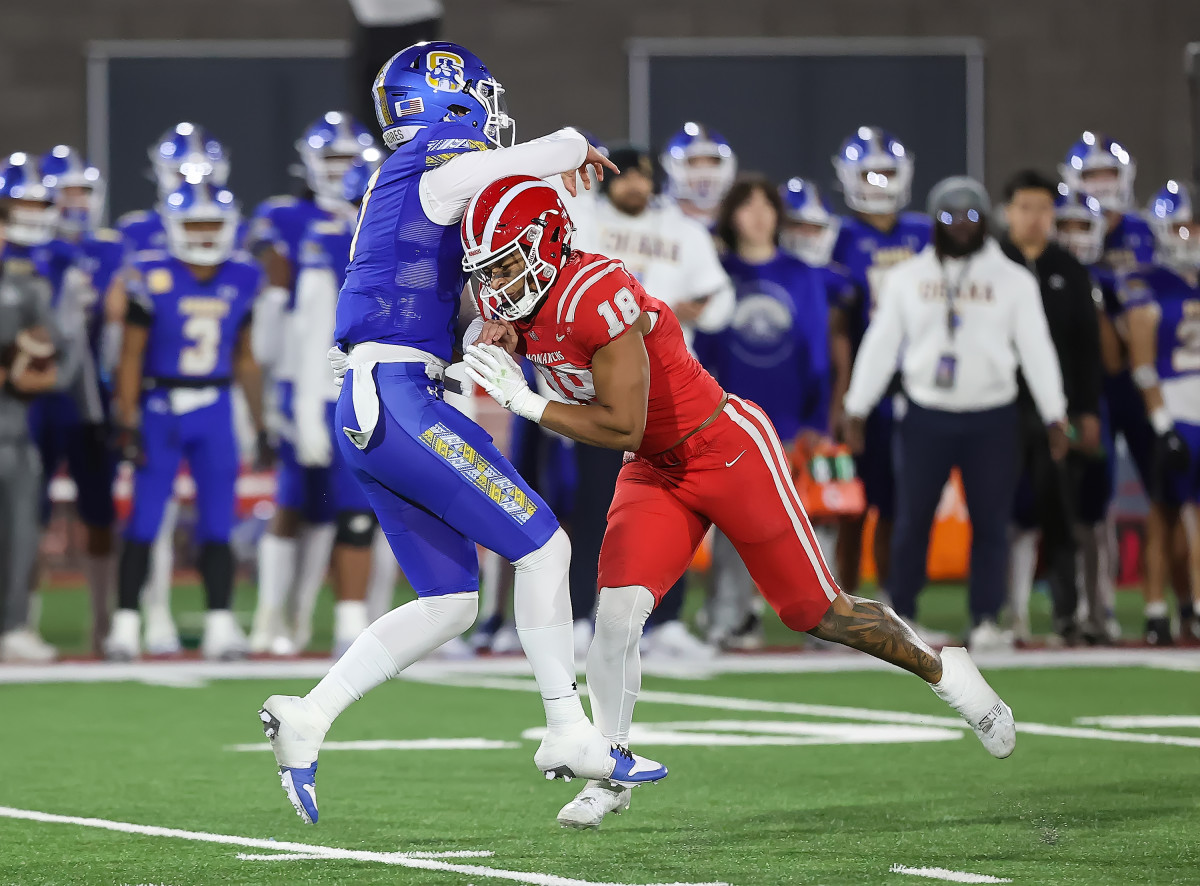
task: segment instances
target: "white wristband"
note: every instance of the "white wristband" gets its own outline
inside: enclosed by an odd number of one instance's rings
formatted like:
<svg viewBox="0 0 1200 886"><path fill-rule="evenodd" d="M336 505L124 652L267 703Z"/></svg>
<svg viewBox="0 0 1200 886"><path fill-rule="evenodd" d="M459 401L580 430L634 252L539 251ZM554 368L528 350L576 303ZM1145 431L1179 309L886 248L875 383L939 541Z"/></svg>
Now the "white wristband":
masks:
<svg viewBox="0 0 1200 886"><path fill-rule="evenodd" d="M508 408L512 412L535 423L540 424L543 415L549 403L548 399L526 388L513 398Z"/></svg>
<svg viewBox="0 0 1200 886"><path fill-rule="evenodd" d="M462 341L462 349L464 353L467 347L476 343L482 332L485 322L482 317L477 317L471 321L464 334Z"/></svg>
<svg viewBox="0 0 1200 886"><path fill-rule="evenodd" d="M1157 409L1152 412L1149 417L1150 422L1156 434L1162 436L1170 432L1174 427L1174 422L1166 406Z"/></svg>

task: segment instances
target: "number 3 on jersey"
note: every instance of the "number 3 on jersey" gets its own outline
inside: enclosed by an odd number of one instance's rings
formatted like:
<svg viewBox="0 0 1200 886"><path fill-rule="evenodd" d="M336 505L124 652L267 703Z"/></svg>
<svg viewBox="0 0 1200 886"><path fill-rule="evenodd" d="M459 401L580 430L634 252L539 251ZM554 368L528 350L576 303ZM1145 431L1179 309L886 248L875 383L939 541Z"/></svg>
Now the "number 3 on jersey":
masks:
<svg viewBox="0 0 1200 886"><path fill-rule="evenodd" d="M629 325L636 321L641 312L634 296L627 288L622 288L614 297L613 302L605 302L600 304L597 309L599 314L607 323L607 331L610 338L614 338L621 334ZM619 318L617 312L618 308L620 312Z"/></svg>
<svg viewBox="0 0 1200 886"><path fill-rule="evenodd" d="M187 343L179 353L179 373L186 376L204 376L212 372L218 363L221 334L221 314L208 309L210 299L184 299L180 306L187 317L180 330ZM226 306L217 301L218 308Z"/></svg>

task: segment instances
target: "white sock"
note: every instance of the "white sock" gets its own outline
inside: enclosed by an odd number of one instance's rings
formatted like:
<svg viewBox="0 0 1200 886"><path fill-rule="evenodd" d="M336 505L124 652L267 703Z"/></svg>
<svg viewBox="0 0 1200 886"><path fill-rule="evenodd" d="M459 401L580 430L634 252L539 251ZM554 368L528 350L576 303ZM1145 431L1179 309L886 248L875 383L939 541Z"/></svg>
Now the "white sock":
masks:
<svg viewBox="0 0 1200 886"><path fill-rule="evenodd" d="M1027 627L1029 621L1029 605L1036 568L1039 533L1035 530L1022 530L1017 532L1010 545L1010 565L1009 604L1014 624Z"/></svg>
<svg viewBox="0 0 1200 886"><path fill-rule="evenodd" d="M615 744L628 745L634 707L641 687L641 671L639 643L644 625L655 605L654 597L646 588L638 586L601 589L597 610L595 634L587 656L587 682L593 720L605 737Z"/></svg>
<svg viewBox="0 0 1200 886"><path fill-rule="evenodd" d="M948 647L941 650L942 678L938 683L930 685L933 691L949 705L972 722L979 721L995 704L999 698L979 672L966 650L960 647Z"/></svg>
<svg viewBox="0 0 1200 886"><path fill-rule="evenodd" d="M178 521L180 506L177 500L173 498L167 504L151 553L149 573L140 598L142 607L148 614L170 617L170 593L173 573L174 555L174 534Z"/></svg>
<svg viewBox="0 0 1200 886"><path fill-rule="evenodd" d="M361 633L350 647L306 698L331 723L347 707L371 689L391 678L444 643L470 629L478 610L478 593L471 592L436 597L418 598L386 614Z"/></svg>
<svg viewBox="0 0 1200 886"><path fill-rule="evenodd" d="M295 574L297 539L280 536L267 532L261 537L258 548L258 596L251 634L262 634L279 628L278 618L282 611Z"/></svg>
<svg viewBox="0 0 1200 886"><path fill-rule="evenodd" d="M301 533L298 569L294 583L294 616L295 640L298 648L303 649L311 638L311 623L316 601L328 571L336 527L332 524L305 526Z"/></svg>
<svg viewBox="0 0 1200 886"><path fill-rule="evenodd" d="M335 602L334 613L334 634L335 644L353 640L366 629L369 623L367 616L367 604L363 601L350 600Z"/></svg>
<svg viewBox="0 0 1200 886"><path fill-rule="evenodd" d="M371 570L367 588L366 599L367 612L369 621L374 621L393 608L395 586L399 571L398 564L386 536L381 529L377 529L373 537Z"/></svg>
<svg viewBox="0 0 1200 886"><path fill-rule="evenodd" d="M578 695L573 652L573 622L569 591L570 541L560 527L544 546L515 562L514 613L518 636L541 692L549 727L570 725L586 718Z"/></svg>
<svg viewBox="0 0 1200 886"><path fill-rule="evenodd" d="M1165 600L1160 601L1145 603L1144 614L1147 619L1158 618L1167 618L1169 614L1169 609Z"/></svg>

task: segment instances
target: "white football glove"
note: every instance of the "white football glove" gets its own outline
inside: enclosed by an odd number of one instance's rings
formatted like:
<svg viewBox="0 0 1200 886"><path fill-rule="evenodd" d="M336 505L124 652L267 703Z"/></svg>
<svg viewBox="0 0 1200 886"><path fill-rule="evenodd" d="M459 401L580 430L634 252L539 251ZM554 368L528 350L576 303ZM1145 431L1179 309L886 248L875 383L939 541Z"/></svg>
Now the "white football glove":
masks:
<svg viewBox="0 0 1200 886"><path fill-rule="evenodd" d="M311 405L319 408L309 408L309 404L296 404L294 408L295 450L297 463L304 467L328 467L332 462L332 442L329 429L325 423L323 405L319 401Z"/></svg>
<svg viewBox="0 0 1200 886"><path fill-rule="evenodd" d="M345 375L349 367L348 355L335 345L328 350L327 357L333 370L334 376L334 382L338 387L342 386Z"/></svg>
<svg viewBox="0 0 1200 886"><path fill-rule="evenodd" d="M549 401L530 389L516 361L503 349L494 345L471 345L464 351L464 359L467 375L478 384L500 405L517 415L539 424Z"/></svg>

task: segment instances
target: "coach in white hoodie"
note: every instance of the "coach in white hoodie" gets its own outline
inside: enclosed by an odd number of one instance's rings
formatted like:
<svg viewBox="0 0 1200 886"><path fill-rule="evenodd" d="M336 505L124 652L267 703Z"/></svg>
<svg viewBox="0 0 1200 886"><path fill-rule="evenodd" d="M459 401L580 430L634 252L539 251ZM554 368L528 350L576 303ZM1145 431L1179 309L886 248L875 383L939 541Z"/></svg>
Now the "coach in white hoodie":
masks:
<svg viewBox="0 0 1200 886"><path fill-rule="evenodd" d="M864 419L886 391L898 365L908 405L893 446L897 481L897 511L892 547L891 602L898 613L913 622L917 595L925 582L929 535L939 498L953 466L960 468L973 530L969 580L973 646L993 646L1001 642L995 621L1005 599L1007 564L1007 526L1014 496L1018 464L1017 367L1021 367L1043 421L1049 426L1052 450L1058 458L1066 453L1065 404L1061 374L1033 274L1006 257L986 229L991 204L981 184L964 176L940 181L930 193L928 210L935 223L933 243L918 255L894 267L883 286L877 311L859 349L845 401L845 436L852 449L862 447Z"/></svg>

